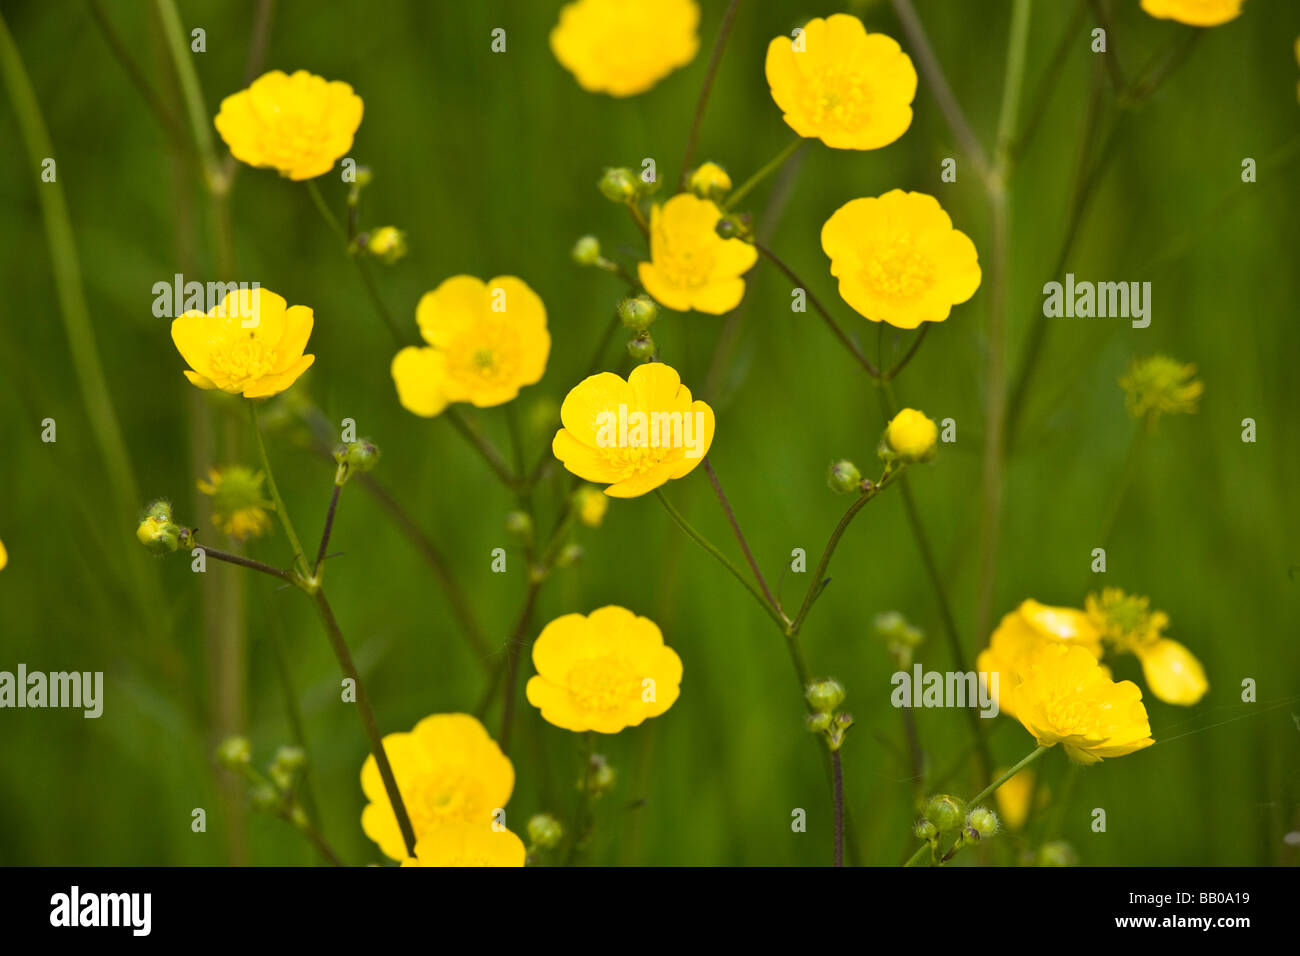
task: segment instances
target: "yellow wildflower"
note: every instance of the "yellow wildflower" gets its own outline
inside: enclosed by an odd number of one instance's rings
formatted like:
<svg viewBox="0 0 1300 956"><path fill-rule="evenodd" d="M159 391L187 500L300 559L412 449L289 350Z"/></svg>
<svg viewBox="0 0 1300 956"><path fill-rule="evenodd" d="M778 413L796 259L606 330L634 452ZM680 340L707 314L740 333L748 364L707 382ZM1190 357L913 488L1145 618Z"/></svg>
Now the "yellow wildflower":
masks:
<svg viewBox="0 0 1300 956"><path fill-rule="evenodd" d="M438 415L450 402L469 402L479 407L497 406L516 398L520 388L538 382L545 371L551 344L545 308L537 294L522 280L508 275L484 281L464 274L447 279L420 299L416 312L421 334L429 347L409 346L398 353L390 366L401 404L413 413L427 417Z"/></svg>
<svg viewBox="0 0 1300 956"><path fill-rule="evenodd" d="M1197 703L1208 690L1208 682L1202 665L1188 649L1178 642L1164 637L1163 631L1170 624L1166 612L1150 609L1148 598L1127 594L1119 588L1105 588L1100 596L1089 594L1084 603L1090 620L1104 640L1121 652L1136 654L1141 662L1148 686L1158 699L1171 704L1189 706Z"/></svg>
<svg viewBox="0 0 1300 956"><path fill-rule="evenodd" d="M553 620L542 631L533 646L533 660L537 673L526 685L526 697L550 724L576 732L591 731L612 734L666 712L678 697L683 667L677 653L664 645L662 633L653 622L619 606L606 606L587 615L569 614Z"/></svg>
<svg viewBox="0 0 1300 956"><path fill-rule="evenodd" d="M368 232L364 248L367 253L387 263L392 264L407 254L406 232L392 226L383 226Z"/></svg>
<svg viewBox="0 0 1300 956"><path fill-rule="evenodd" d="M490 825L486 826L456 821L448 821L435 825L416 843L416 857L404 859L402 867L521 867L525 864L526 848L518 836L508 829L494 830Z"/></svg>
<svg viewBox="0 0 1300 956"><path fill-rule="evenodd" d="M210 469L209 480L197 480L198 491L213 498L212 520L217 529L238 540L261 536L271 527L271 520L267 509L273 509L273 504L265 499L263 492L263 474L243 466L236 465Z"/></svg>
<svg viewBox="0 0 1300 956"><path fill-rule="evenodd" d="M549 36L551 51L585 91L622 97L643 93L675 69L692 61L698 49L699 8L694 0L577 0L561 8L559 19Z"/></svg>
<svg viewBox="0 0 1300 956"><path fill-rule="evenodd" d="M927 321L940 323L948 317L952 306L969 300L982 281L975 246L967 236L953 228L950 218L933 196L895 189L879 197L854 199L837 210L824 224L821 234L822 248L831 261L831 273L839 279L839 294L853 308L870 321L882 321L899 328L912 329Z"/></svg>
<svg viewBox="0 0 1300 956"><path fill-rule="evenodd" d="M1141 8L1154 18L1169 19L1188 25L1202 27L1209 27L1221 25L1235 19L1242 11L1243 0L1141 0Z"/></svg>
<svg viewBox="0 0 1300 956"><path fill-rule="evenodd" d="M913 121L911 105L917 89L917 75L911 60L895 40L883 34L868 34L858 17L839 13L826 18L810 19L796 37L777 36L769 43L764 71L775 103L782 109L786 123L803 138L820 138L828 147L863 150L880 148L900 138Z"/></svg>
<svg viewBox="0 0 1300 956"><path fill-rule="evenodd" d="M256 167L272 168L292 180L307 180L324 174L349 151L363 115L363 103L349 84L339 81L330 82L301 69L290 76L276 69L258 78L248 88L225 98L213 123L235 158Z"/></svg>
<svg viewBox="0 0 1300 956"><path fill-rule="evenodd" d="M191 383L202 389L215 389L249 398L269 397L289 388L314 361L314 355L304 353L314 322L312 309L300 305L289 307L281 296L260 287L229 292L220 305L208 312L189 311L174 320L171 327L172 341L191 368L184 373Z"/></svg>
<svg viewBox="0 0 1300 956"><path fill-rule="evenodd" d="M505 808L515 784L513 766L477 719L469 714L435 714L420 721L411 732L390 733L382 740L418 842L447 822L469 824L491 834L495 811ZM393 860L405 860L408 855L373 754L367 757L361 772L361 785L369 801L361 816L363 831Z"/></svg>
<svg viewBox="0 0 1300 956"><path fill-rule="evenodd" d="M584 525L594 528L600 526L608 509L608 499L597 486L585 485L575 493L578 518Z"/></svg>
<svg viewBox="0 0 1300 956"><path fill-rule="evenodd" d="M1153 745L1147 714L1141 700L1141 690L1130 681L1114 682L1089 650L1081 646L1052 642L1041 645L1015 692L1016 717L1041 746L1061 744L1072 761L1082 764L1093 764L1105 758L1122 756Z"/></svg>
<svg viewBox="0 0 1300 956"><path fill-rule="evenodd" d="M723 214L715 203L688 193L682 193L651 209L650 242L651 261L639 263L638 275L647 292L663 306L680 311L694 310L712 314L722 314L736 307L744 295L744 280L740 277L756 263L758 252L752 245L737 238L723 238L714 231Z"/></svg>
<svg viewBox="0 0 1300 956"><path fill-rule="evenodd" d="M731 178L723 168L714 162L706 162L692 172L689 181L691 191L699 198L720 201L732 188Z"/></svg>
<svg viewBox="0 0 1300 956"><path fill-rule="evenodd" d="M562 426L553 439L552 451L570 472L590 482L606 484L605 495L624 498L640 496L671 480L683 477L698 465L711 445L715 424L714 412L704 401L694 401L675 370L666 364L651 361L635 368L626 381L616 374L605 372L586 378L569 392L561 407Z"/></svg>
<svg viewBox="0 0 1300 956"><path fill-rule="evenodd" d="M937 442L938 430L936 423L921 412L911 408L905 408L892 418L886 427L886 441L890 449L901 458L912 461L920 460L931 454Z"/></svg>
<svg viewBox="0 0 1300 956"><path fill-rule="evenodd" d="M1130 414L1136 418L1146 417L1153 427L1162 414L1194 414L1197 410L1198 402L1204 390L1204 383L1194 378L1196 365L1188 363L1181 363L1167 356L1158 354L1135 359L1120 382L1126 396L1126 405Z"/></svg>
<svg viewBox="0 0 1300 956"><path fill-rule="evenodd" d="M1015 690L1043 645L1050 644L1064 644L1082 646L1097 660L1103 655L1100 636L1087 615L1075 609L1049 606L1028 598L1013 611L1004 616L991 637L989 646L977 657L977 669L993 692L992 675L997 675L996 695L1000 710L1013 715L1016 711Z"/></svg>
<svg viewBox="0 0 1300 956"><path fill-rule="evenodd" d="M0 570L7 566L8 560L8 554L3 542L4 541L0 541Z"/></svg>

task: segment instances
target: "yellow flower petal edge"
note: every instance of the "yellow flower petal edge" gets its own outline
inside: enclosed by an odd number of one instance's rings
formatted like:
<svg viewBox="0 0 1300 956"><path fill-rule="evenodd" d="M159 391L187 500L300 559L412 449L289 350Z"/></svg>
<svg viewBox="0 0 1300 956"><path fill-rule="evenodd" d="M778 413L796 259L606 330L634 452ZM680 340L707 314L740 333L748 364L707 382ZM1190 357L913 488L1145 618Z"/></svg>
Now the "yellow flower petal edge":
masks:
<svg viewBox="0 0 1300 956"><path fill-rule="evenodd" d="M724 314L739 305L746 289L742 275L756 264L758 253L753 245L737 238L723 239L714 231L723 213L713 201L682 193L651 209L650 240L651 261L638 264L638 275L647 292L663 306L679 311L693 310L711 314Z"/></svg>
<svg viewBox="0 0 1300 956"><path fill-rule="evenodd" d="M561 407L562 428L556 433L551 449L567 470L590 482L608 485L604 493L611 497L637 497L692 471L709 451L716 425L712 409L702 401L694 400L675 370L663 363L649 362L634 369L627 380L607 371L587 378L570 390Z"/></svg>
<svg viewBox="0 0 1300 956"><path fill-rule="evenodd" d="M4 545L3 541L0 541L0 570L2 570L8 565L8 553Z"/></svg>
<svg viewBox="0 0 1300 956"><path fill-rule="evenodd" d="M980 286L982 275L975 246L967 236L953 228L951 220L934 196L895 189L881 196L854 199L837 210L824 224L821 234L822 248L831 261L830 273L839 280L839 295L864 318L906 329L917 328L921 323L946 321L953 306L968 301Z"/></svg>
<svg viewBox="0 0 1300 956"><path fill-rule="evenodd" d="M363 114L363 103L349 84L339 81L331 82L301 69L290 75L276 69L258 78L248 88L225 98L213 123L235 158L254 167L272 168L291 180L307 180L324 174L350 150Z"/></svg>
<svg viewBox="0 0 1300 956"><path fill-rule="evenodd" d="M416 844L416 857L404 859L402 867L521 867L525 865L526 849L519 837L508 829L494 829L492 825L449 821L433 826Z"/></svg>
<svg viewBox="0 0 1300 956"><path fill-rule="evenodd" d="M1083 646L1054 642L1041 645L1015 690L1015 716L1041 746L1062 745L1071 761L1082 764L1093 764L1103 759L1129 754L1154 744L1140 688L1130 681L1114 682L1092 654Z"/></svg>
<svg viewBox="0 0 1300 956"><path fill-rule="evenodd" d="M785 121L801 137L820 139L831 148L866 150L879 148L898 140L910 126L913 115L911 105L917 91L917 75L911 60L895 40L885 35L868 33L859 18L839 13L826 18L809 19L798 36L778 36L769 43L764 69L774 102L782 109Z"/></svg>
<svg viewBox="0 0 1300 956"><path fill-rule="evenodd" d="M1102 657L1101 638L1089 616L1083 612L1070 608L1049 606L1028 598L1012 612L1004 616L991 637L989 646L977 657L977 669L991 690L993 686L991 675L997 674L997 697L1000 710L1014 716L1016 711L1015 690L1045 644L1069 644L1084 647L1095 660Z"/></svg>
<svg viewBox="0 0 1300 956"><path fill-rule="evenodd" d="M386 735L383 744L418 841L446 823L467 824L490 831L496 812L506 807L514 786L514 767L478 719L466 713L435 714L421 720L412 731ZM363 791L370 802L363 809L361 820L363 831L391 859L402 861L409 857L373 755L366 758L360 777Z"/></svg>
<svg viewBox="0 0 1300 956"><path fill-rule="evenodd" d="M1171 19L1187 25L1201 27L1210 27L1222 25L1238 17L1242 11L1244 0L1141 0L1141 8L1152 17L1163 19Z"/></svg>
<svg viewBox="0 0 1300 956"><path fill-rule="evenodd" d="M1199 702L1209 688L1204 668L1196 657L1182 643L1166 638L1162 638L1148 644L1138 646L1135 651L1141 663L1147 685L1155 696L1166 703L1183 706L1190 706Z"/></svg>
<svg viewBox="0 0 1300 956"><path fill-rule="evenodd" d="M526 685L526 697L550 724L575 732L594 731L611 735L667 711L678 698L683 666L677 654L665 645L662 634L655 623L622 607L611 605L593 611L590 615L568 614L549 622L533 645L533 660L537 673Z"/></svg>
<svg viewBox="0 0 1300 956"><path fill-rule="evenodd" d="M171 327L172 341L190 368L184 373L194 386L255 398L268 397L288 389L314 361L314 355L303 354L314 323L313 311L305 306L289 306L281 296L262 288L231 291L220 304L208 312L189 311L174 320Z"/></svg>
<svg viewBox="0 0 1300 956"><path fill-rule="evenodd" d="M577 0L562 7L558 22L549 35L549 45L558 62L589 92L625 97L645 92L672 71L692 61L698 49L699 8L694 0Z"/></svg>

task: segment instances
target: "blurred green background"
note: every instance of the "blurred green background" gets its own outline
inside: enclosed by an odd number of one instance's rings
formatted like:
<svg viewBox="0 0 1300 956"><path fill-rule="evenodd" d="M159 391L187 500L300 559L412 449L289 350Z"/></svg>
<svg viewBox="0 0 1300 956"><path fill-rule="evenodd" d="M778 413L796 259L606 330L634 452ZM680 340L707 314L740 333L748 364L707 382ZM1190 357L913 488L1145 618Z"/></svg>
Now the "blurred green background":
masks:
<svg viewBox="0 0 1300 956"><path fill-rule="evenodd" d="M1294 864L1282 835L1300 828L1300 658L1296 622L1300 569L1295 364L1300 345L1295 178L1300 5L1249 0L1240 19L1202 35L1184 64L1139 108L1119 110L1080 16L1050 100L1038 99L1075 2L1033 3L1022 119L1047 108L1013 175L1009 342L1013 370L1035 322L1062 237L1092 91L1102 105L1092 147L1117 123L1112 153L1066 263L1079 279L1153 282L1153 323L1140 331L1117 319L1054 319L1025 399L1007 476L993 620L1027 597L1072 606L1102 584L1147 594L1209 671L1210 694L1190 711L1147 699L1156 747L1081 772L1061 819L1000 840L970 861L1009 862L1053 834L1071 841L1085 864ZM0 108L3 300L0 334L0 535L11 557L0 577L0 669L104 671L104 717L65 710L0 711L0 864L309 864L318 857L292 828L246 808L242 788L211 759L222 733L246 731L261 766L291 737L273 649L279 641L301 700L325 834L349 863L382 860L359 826L364 735L350 707L338 704L339 671L307 600L263 577L214 563L199 577L183 556L154 560L132 538L137 513L112 492L78 387L38 202L40 183L8 97ZM263 69L304 69L353 84L366 106L351 156L375 171L361 204L362 229L392 223L408 231L410 255L376 272L383 299L413 330L416 299L451 274L520 275L544 298L554 342L546 377L518 399L530 461L549 445L547 413L581 377L622 287L616 278L571 263L572 241L590 231L627 263L643 254L640 234L594 187L603 167L655 158L662 177L674 180L725 3L703 0L700 53L645 95L619 100L583 93L546 46L560 2L281 2L274 4ZM657 621L685 663L682 697L666 715L599 743L619 773L617 792L601 802L589 862L604 864L828 864L831 845L829 788L778 633L749 597L648 498L613 502L603 527L577 535L587 557L543 589L529 639L552 617L617 602ZM188 149L160 124L112 54L85 3L2 2L50 132L99 353L144 503L169 495L181 520L204 522L195 482L212 465L256 460L240 410L188 386L164 321L151 314L155 281L216 277L211 208ZM243 167L230 197L237 274L315 309L314 368L292 392L383 446L378 477L448 558L498 661L524 593L523 561L489 573L513 500L445 421L419 419L399 407L387 368L395 347L302 185ZM847 503L825 487L827 463L848 456L869 473L883 419L874 389L813 314L791 314L788 282L763 262L751 274L729 361L709 376L727 318L667 313L653 329L663 355L718 413L712 460L764 571L796 605L809 576L782 572L794 547L815 559ZM832 151L815 142L750 197L770 242L874 356L877 332L839 300L817 237L823 221L845 201L899 187L934 194L980 250L986 284L934 330L897 384L900 401L957 422L958 440L910 479L971 660L988 639L974 629L989 295L987 203L922 77L910 131L878 152ZM914 792L874 614L896 608L926 631L925 667L950 667L935 599L895 489L870 504L847 534L802 639L812 671L841 678L857 722L844 751L846 798L862 860L894 865L910 850ZM430 713L473 710L486 684L429 566L373 496L349 485L335 527L328 590L386 732L405 730ZM762 75L766 42L834 4L742 1L695 152L744 179L790 140ZM1001 95L1010 3L919 0L916 7L976 133L989 148ZM1198 415L1168 418L1144 445L1108 547L1107 574L1089 573L1090 552L1114 505L1133 431L1117 381L1133 357L1159 351L1197 365L1207 388ZM573 813L578 741L520 702L510 828L539 810ZM206 52L194 55L209 121L222 97L243 88L257 3L184 0L183 28L206 30ZM334 466L292 443L293 429L271 433L271 454L290 511L310 548L323 522ZM180 92L152 3L103 4L124 46L188 138ZM1121 0L1112 9L1111 49L1131 77L1190 31ZM968 751L964 714L916 711L932 787L970 796L977 782L969 766L936 780ZM735 561L741 559L701 469L666 492ZM1019 724L998 717L990 741L1001 765L1033 748ZM847 7L912 50L887 2ZM1065 790L1066 759L1054 751L1036 765L1056 795ZM250 542L250 555L284 566L288 545L278 535ZM508 442L502 408L475 415L501 448ZM560 471L539 494L548 522L568 477ZM346 188L330 173L318 185L340 213ZM623 369L621 334L605 353L604 367ZM1242 158L1259 161L1259 182L1240 184ZM957 183L939 181L943 158L959 158ZM1134 657L1109 662L1144 686ZM1093 807L1107 809L1108 832L1090 832ZM1258 703L1240 702L1242 679L1258 681ZM57 444L40 441L42 419L57 420ZM1240 441L1244 417L1258 422L1258 443ZM489 51L495 27L507 30L507 53ZM207 810L207 833L191 832L191 810ZM795 807L808 811L807 833L790 831Z"/></svg>

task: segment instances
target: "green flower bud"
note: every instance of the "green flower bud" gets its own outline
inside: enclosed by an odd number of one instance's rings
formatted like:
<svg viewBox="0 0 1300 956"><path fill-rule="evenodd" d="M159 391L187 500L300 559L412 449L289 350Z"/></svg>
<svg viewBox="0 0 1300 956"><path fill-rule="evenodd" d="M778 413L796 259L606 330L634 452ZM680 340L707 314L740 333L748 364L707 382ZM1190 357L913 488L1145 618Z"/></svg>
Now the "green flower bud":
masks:
<svg viewBox="0 0 1300 956"><path fill-rule="evenodd" d="M594 266L601 260L601 246L598 238L593 235L585 235L577 240L572 249L571 255L575 263L581 266Z"/></svg>
<svg viewBox="0 0 1300 956"><path fill-rule="evenodd" d="M338 447L334 453L334 458L339 467L336 473L336 484L342 485L355 473L362 473L370 471L378 464L381 454L379 447L368 439L363 439Z"/></svg>
<svg viewBox="0 0 1300 956"><path fill-rule="evenodd" d="M638 362L649 362L654 356L656 347L652 338L646 333L642 332L628 342L627 349L630 356Z"/></svg>
<svg viewBox="0 0 1300 956"><path fill-rule="evenodd" d="M724 239L728 239L739 238L745 235L747 231L742 223L730 216L723 216L718 222L715 227L715 231L718 236Z"/></svg>
<svg viewBox="0 0 1300 956"><path fill-rule="evenodd" d="M1043 845L1038 852L1037 865L1043 867L1070 867L1078 865L1079 861L1078 854L1067 841L1054 841Z"/></svg>
<svg viewBox="0 0 1300 956"><path fill-rule="evenodd" d="M569 543L563 547L557 556L554 563L557 568L566 568L574 565L581 561L585 554L584 549L578 543Z"/></svg>
<svg viewBox="0 0 1300 956"><path fill-rule="evenodd" d="M513 537L521 541L531 540L533 529L533 523L531 517L525 512L516 510L507 514L505 524L506 531Z"/></svg>
<svg viewBox="0 0 1300 956"><path fill-rule="evenodd" d="M262 811L277 811L282 803L282 796L270 785L263 783L258 783L250 790L250 800L254 809Z"/></svg>
<svg viewBox="0 0 1300 956"><path fill-rule="evenodd" d="M363 244L366 253L388 264L392 264L407 254L406 232L391 226L384 226L371 231L365 236Z"/></svg>
<svg viewBox="0 0 1300 956"><path fill-rule="evenodd" d="M561 823L552 815L548 813L541 813L533 816L527 821L527 830L530 842L533 846L544 849L551 849L559 845L563 837L564 833Z"/></svg>
<svg viewBox="0 0 1300 956"><path fill-rule="evenodd" d="M956 829L962 824L964 816L962 802L951 795L936 795L931 798L925 810L925 819L934 824L941 833Z"/></svg>
<svg viewBox="0 0 1300 956"><path fill-rule="evenodd" d="M616 779L616 772L603 755L596 754L591 757L589 767L584 775L577 782L580 791L589 785L589 791L593 798L598 798L613 789Z"/></svg>
<svg viewBox="0 0 1300 956"><path fill-rule="evenodd" d="M609 200L620 203L628 203L634 200L638 194L639 186L639 180L632 171L626 168L607 168L598 184L601 193Z"/></svg>
<svg viewBox="0 0 1300 956"><path fill-rule="evenodd" d="M645 295L639 295L621 300L617 307L618 316L625 327L638 332L644 332L656 320L658 313L658 306L651 298Z"/></svg>
<svg viewBox="0 0 1300 956"><path fill-rule="evenodd" d="M862 479L861 473L851 461L841 460L832 464L828 473L828 485L834 492L842 494L846 493L859 492Z"/></svg>
<svg viewBox="0 0 1300 956"><path fill-rule="evenodd" d="M975 831L980 838L988 838L995 835L999 827L999 822L995 813L985 807L978 807L970 812L966 821L969 828Z"/></svg>
<svg viewBox="0 0 1300 956"><path fill-rule="evenodd" d="M289 819L292 824L300 829L306 829L309 825L309 820L305 812L301 806L295 803L292 807L289 813Z"/></svg>
<svg viewBox="0 0 1300 956"><path fill-rule="evenodd" d="M830 714L826 712L818 712L807 716L806 721L808 729L812 732L817 733L825 732L831 726L832 718Z"/></svg>
<svg viewBox="0 0 1300 956"><path fill-rule="evenodd" d="M164 499L158 499L151 504L137 526L137 539L152 553L159 555L174 552L183 546L188 547L193 541L189 530L178 525L173 522L170 502Z"/></svg>
<svg viewBox="0 0 1300 956"><path fill-rule="evenodd" d="M917 838L929 842L935 840L939 835L939 830L933 823L924 819L917 822L914 828L914 833Z"/></svg>
<svg viewBox="0 0 1300 956"><path fill-rule="evenodd" d="M216 752L216 758L219 764L229 769L235 769L250 762L251 758L251 744L247 738L240 736L234 736L224 739L219 745Z"/></svg>
<svg viewBox="0 0 1300 956"><path fill-rule="evenodd" d="M373 172L369 166L358 166L355 170L355 181L354 186L363 188L369 185L373 182Z"/></svg>
<svg viewBox="0 0 1300 956"><path fill-rule="evenodd" d="M811 682L806 689L806 699L813 711L819 713L831 713L843 701L845 694L843 686L837 681L832 678Z"/></svg>

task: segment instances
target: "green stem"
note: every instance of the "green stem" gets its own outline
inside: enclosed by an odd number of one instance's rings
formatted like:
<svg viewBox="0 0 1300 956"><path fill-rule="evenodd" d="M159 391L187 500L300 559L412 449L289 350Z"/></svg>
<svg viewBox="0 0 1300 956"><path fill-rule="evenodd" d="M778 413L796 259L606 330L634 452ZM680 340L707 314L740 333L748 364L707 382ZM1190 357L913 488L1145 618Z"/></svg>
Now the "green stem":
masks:
<svg viewBox="0 0 1300 956"><path fill-rule="evenodd" d="M743 183L728 195L723 206L723 211L730 211L751 191L765 179L777 170L803 146L806 141L801 137L797 137L790 142L771 160L752 175Z"/></svg>
<svg viewBox="0 0 1300 956"><path fill-rule="evenodd" d="M831 753L833 784L834 839L833 866L838 867L843 867L844 835L844 810L841 756L840 749L836 748Z"/></svg>
<svg viewBox="0 0 1300 956"><path fill-rule="evenodd" d="M686 534L727 569L746 589L762 607L764 611L784 632L787 625L775 608L768 602L746 575L690 524L685 518L671 503L660 489L656 489L655 494L669 515Z"/></svg>
<svg viewBox="0 0 1300 956"><path fill-rule="evenodd" d="M173 0L154 0L180 85L196 146L203 165L209 190L214 193L226 192L227 186L217 160L209 115L177 8Z"/></svg>
<svg viewBox="0 0 1300 956"><path fill-rule="evenodd" d="M497 448L464 418L462 413L453 405L449 405L443 412L443 417L447 419L458 433L475 449L507 488L513 491L519 491L523 484L522 480L514 474Z"/></svg>
<svg viewBox="0 0 1300 956"><path fill-rule="evenodd" d="M350 240L347 232L326 203L315 180L307 180L306 185L313 202L331 230L342 243L346 254L355 264L373 308L388 329L396 344L400 346L411 344L411 340L401 329L383 299L365 260Z"/></svg>
<svg viewBox="0 0 1300 956"><path fill-rule="evenodd" d="M139 508L141 503L130 456L103 369L86 300L71 222L63 187L57 176L49 182L37 182L34 190L40 205L50 256L53 281L85 413L105 467L118 514L129 514ZM35 178L46 160L56 155L31 82L4 18L0 14L0 65ZM126 572L136 594L142 620L157 622L156 611L162 604L156 581L148 575L137 553L125 555Z"/></svg>
<svg viewBox="0 0 1300 956"><path fill-rule="evenodd" d="M713 84L725 48L730 35L740 0L731 0L725 13L722 25L714 45L704 82L698 99L683 158L679 180L679 191L683 191L687 188L689 171L700 128Z"/></svg>
<svg viewBox="0 0 1300 956"><path fill-rule="evenodd" d="M968 802L967 806L974 808L978 806L988 797L1019 772L1051 748L1047 746L1039 746L1023 758L987 787ZM906 867L914 867L931 848L928 842L922 845L904 865Z"/></svg>
<svg viewBox="0 0 1300 956"><path fill-rule="evenodd" d="M276 482L263 437L258 416L257 400L249 400L248 405L257 446L269 490L280 521L293 550L295 565L303 578L308 579L312 578L311 569L306 560L305 553L288 514Z"/></svg>

